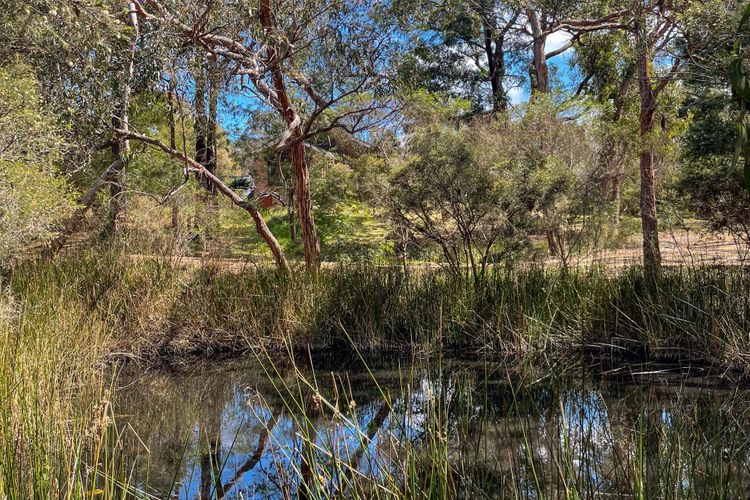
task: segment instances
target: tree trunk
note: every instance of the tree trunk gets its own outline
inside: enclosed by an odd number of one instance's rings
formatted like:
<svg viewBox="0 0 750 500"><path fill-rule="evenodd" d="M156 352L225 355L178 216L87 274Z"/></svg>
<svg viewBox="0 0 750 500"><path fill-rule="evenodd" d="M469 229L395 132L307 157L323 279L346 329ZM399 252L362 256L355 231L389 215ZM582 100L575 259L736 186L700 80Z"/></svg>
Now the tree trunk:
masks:
<svg viewBox="0 0 750 500"><path fill-rule="evenodd" d="M304 249L304 255L306 266L309 270L317 270L320 265L320 247L316 228L312 212L312 202L310 194L310 186L309 169L306 161L304 146L302 142L301 120L293 107L286 88L282 71L276 57L276 51L270 44L267 49L267 59L270 63L271 74L276 95L273 104L286 123L290 142L289 155L295 171L296 185L296 195L298 207L298 215ZM262 26L269 31L273 28L270 3L271 0L260 0L259 16Z"/></svg>
<svg viewBox="0 0 750 500"><path fill-rule="evenodd" d="M109 211L107 225L104 231L106 237L113 237L117 234L119 227L125 218L126 203L125 200L125 191L127 183L126 171L124 167L115 173L110 183L110 190Z"/></svg>
<svg viewBox="0 0 750 500"><path fill-rule="evenodd" d="M544 94L548 94L550 91L548 69L546 61L545 47L546 45L546 36L542 36L534 40L533 45L533 58L531 70L532 93L536 92Z"/></svg>
<svg viewBox="0 0 750 500"><path fill-rule="evenodd" d="M119 224L123 218L125 209L124 194L126 182L125 167L125 163L122 168L114 172L109 182L110 192L108 219L105 228L103 232L106 237L112 237L116 234ZM124 100L119 110L117 110L112 118L112 127L116 129L119 128L128 129L127 97L125 95L129 94L129 85L126 84L123 90ZM110 148L114 158L123 158L129 150L129 146L127 141L115 140Z"/></svg>
<svg viewBox="0 0 750 500"><path fill-rule="evenodd" d="M123 220L125 209L125 193L126 179L125 168L126 158L130 149L128 140L116 140L111 147L114 158L123 158L124 166L115 172L110 181L110 211L108 224L105 233L109 236L115 236L119 223ZM134 2L129 2L128 22L135 31L135 35L129 47L129 54L125 69L125 77L122 82L121 101L112 118L112 128L117 129L129 130L129 108L131 93L131 83L134 73L134 59L138 33L138 26L136 10Z"/></svg>
<svg viewBox="0 0 750 500"><path fill-rule="evenodd" d="M614 178L614 182L612 187L613 207L613 212L612 223L617 231L620 224L621 199L620 176Z"/></svg>
<svg viewBox="0 0 750 500"><path fill-rule="evenodd" d="M639 78L640 110L639 116L641 149L640 156L640 206L642 226L643 246L643 260L644 268L649 271L659 270L661 266L661 258L659 243L655 189L655 174L653 162L653 151L652 138L653 124L657 103L651 83L651 65L645 44L641 44L637 57L638 74Z"/></svg>
<svg viewBox="0 0 750 500"><path fill-rule="evenodd" d="M288 217L290 229L290 240L293 245L297 240L296 221L294 205L294 197L295 191L294 187L290 187L288 191L288 201L287 203Z"/></svg>
<svg viewBox="0 0 750 500"><path fill-rule="evenodd" d="M205 91L206 81L204 69L204 61L200 60L196 63L195 78L194 103L195 115L194 127L195 141L195 161L206 167L207 163L207 146L206 139L207 125L205 99ZM206 185L202 179L201 184Z"/></svg>
<svg viewBox="0 0 750 500"><path fill-rule="evenodd" d="M555 236L555 232L551 229L546 229L546 237L547 239L549 252L551 256L559 257L561 252L560 253L560 248L557 241Z"/></svg>
<svg viewBox="0 0 750 500"><path fill-rule="evenodd" d="M219 65L215 62L208 63L209 99L209 106L206 124L206 161L205 166L209 172L216 174L218 166L217 155L218 109L218 102L220 79L220 70ZM211 183L206 187L213 196L217 193L214 185Z"/></svg>
<svg viewBox="0 0 750 500"><path fill-rule="evenodd" d="M296 195L298 207L298 217L300 226L303 245L305 262L308 269L317 269L320 264L320 251L319 242L312 212L312 202L310 194L310 186L309 171L304 154L304 145L300 142L298 142L291 147L290 155L295 168L296 186Z"/></svg>
<svg viewBox="0 0 750 500"><path fill-rule="evenodd" d="M494 112L504 112L507 108L507 98L503 83L505 75L504 46L504 38L501 34L493 38L493 27L496 21L496 17L491 7L481 12L483 23L485 53L488 61L489 77L491 86L492 98L492 108Z"/></svg>
<svg viewBox="0 0 750 500"><path fill-rule="evenodd" d="M176 137L176 128L175 117L176 101L174 75L172 74L170 79L169 88L166 94L167 101L168 123L170 135L170 141L169 145L171 149L177 150ZM171 250L175 251L179 243L179 206L176 199L170 199L171 217L171 228L172 232L171 239Z"/></svg>
<svg viewBox="0 0 750 500"><path fill-rule="evenodd" d="M176 200L173 197L170 201L171 213L171 229L172 233L171 238L171 245L172 251L176 250L178 246L179 242L179 207Z"/></svg>
<svg viewBox="0 0 750 500"><path fill-rule="evenodd" d="M530 74L532 94L536 92L546 94L550 92L548 70L546 59L546 39L547 35L543 34L543 31L539 17L535 11L528 9L527 14L532 32L533 39L532 48L532 61L529 70Z"/></svg>

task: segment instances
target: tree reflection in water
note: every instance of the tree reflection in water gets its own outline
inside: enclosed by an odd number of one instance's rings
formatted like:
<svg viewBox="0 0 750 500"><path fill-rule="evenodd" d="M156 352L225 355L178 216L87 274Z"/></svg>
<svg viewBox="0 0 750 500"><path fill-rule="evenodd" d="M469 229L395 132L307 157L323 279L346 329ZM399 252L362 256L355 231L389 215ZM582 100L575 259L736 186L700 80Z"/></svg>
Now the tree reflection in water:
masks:
<svg viewBox="0 0 750 500"><path fill-rule="evenodd" d="M445 497L483 497L642 496L647 498L744 497L750 486L748 447L750 394L727 386L720 379L653 376L592 377L579 372L546 378L533 384L496 366L446 361L410 368L409 374L395 367L373 371L377 386L366 372L337 373L335 377L317 377L314 392L292 372L275 385L255 363L203 366L178 373L159 373L132 381L116 395L117 423L126 439L124 449L138 485L150 494L180 498L277 498L335 496L409 496L416 492Z"/></svg>

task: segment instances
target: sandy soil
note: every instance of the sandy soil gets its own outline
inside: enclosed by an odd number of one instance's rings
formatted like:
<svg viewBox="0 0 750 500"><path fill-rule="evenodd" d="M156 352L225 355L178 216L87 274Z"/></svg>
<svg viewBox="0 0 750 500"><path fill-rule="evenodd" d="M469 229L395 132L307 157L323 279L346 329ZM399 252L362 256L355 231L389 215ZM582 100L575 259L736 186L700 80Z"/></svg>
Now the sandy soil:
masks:
<svg viewBox="0 0 750 500"><path fill-rule="evenodd" d="M738 265L750 258L750 248L742 246L746 253L741 255L733 238L726 234L709 234L702 232L680 230L672 232L664 232L660 234L660 246L664 265ZM642 260L642 253L640 235L634 235L623 248L594 250L586 255L576 255L568 261L571 266L586 266L594 263L616 268L639 264ZM174 261L186 268L193 268L208 264L238 272L252 268L270 266L271 262L259 261L255 262L240 258L225 258L214 256L175 256ZM559 259L550 258L546 260L547 265L554 266L559 264ZM290 265L294 268L304 266L304 262L290 261ZM439 267L439 264L428 264L415 264L415 267ZM323 268L336 267L336 262L323 262ZM153 257L144 255L132 255L135 259Z"/></svg>
<svg viewBox="0 0 750 500"><path fill-rule="evenodd" d="M747 253L749 249L742 244L740 252L734 239L727 234L709 234L702 232L680 230L660 233L660 248L664 265L695 265L699 264L714 265L738 265L750 257ZM640 235L636 235L628 241L628 245L624 248L594 251L590 255L573 258L573 264L588 264L593 262L615 267L620 267L642 263L642 252ZM555 263L552 258L550 263Z"/></svg>

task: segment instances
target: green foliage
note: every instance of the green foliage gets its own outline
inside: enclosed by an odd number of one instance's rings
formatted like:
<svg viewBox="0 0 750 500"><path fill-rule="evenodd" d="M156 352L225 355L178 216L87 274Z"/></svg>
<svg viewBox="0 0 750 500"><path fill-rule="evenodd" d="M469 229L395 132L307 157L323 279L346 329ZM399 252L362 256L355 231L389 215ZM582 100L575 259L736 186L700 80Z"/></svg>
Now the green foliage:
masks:
<svg viewBox="0 0 750 500"><path fill-rule="evenodd" d="M29 65L37 79L47 107L53 111L62 125L59 131L73 147L66 151L68 162L60 166L73 172L86 168L90 157L101 143L109 139L109 130L112 114L120 102L121 94L115 91L117 83L122 79L124 55L130 39L130 31L126 24L125 10L128 4L114 0L99 0L92 2L76 2L7 0L0 11L0 61L19 61Z"/></svg>
<svg viewBox="0 0 750 500"><path fill-rule="evenodd" d="M322 256L327 260L368 260L386 257L392 252L392 244L387 240L388 228L377 208L361 201L366 194L358 189L358 179L362 182L363 172L359 177L349 165L327 159L313 166L312 197L314 201L315 215L321 241Z"/></svg>
<svg viewBox="0 0 750 500"><path fill-rule="evenodd" d="M675 186L680 201L689 209L707 222L713 231L728 231L746 245L750 245L750 194L744 188L742 169L726 155L713 155L690 159L686 159Z"/></svg>
<svg viewBox="0 0 750 500"><path fill-rule="evenodd" d="M58 166L65 149L55 117L43 109L40 104L36 81L29 67L19 65L0 67L0 262L21 257L29 248L46 243L54 237L59 226L70 214L74 206L71 190L65 177L61 177Z"/></svg>
<svg viewBox="0 0 750 500"><path fill-rule="evenodd" d="M431 121L415 129L410 139L407 157L391 159L395 165L391 197L394 220L413 233L432 243L455 271L465 266L480 273L487 264L518 255L521 250L529 247L533 235L541 233L552 239L553 252L565 265L573 254L595 244L600 221L594 216L602 210L596 173L598 163L596 130L584 119L576 121L565 118L569 113L578 111L541 96L525 107L521 116L497 116L456 125L451 122Z"/></svg>
<svg viewBox="0 0 750 500"><path fill-rule="evenodd" d="M730 63L729 70L729 77L732 87L740 102L740 116L737 125L737 142L734 162L737 162L740 156L744 156L745 160L744 167L744 182L746 189L750 190L750 118L747 113L750 102L750 79L744 66L746 63L746 58L739 41L739 36L735 46L737 54L734 60ZM750 19L750 5L748 5L743 13L738 30L741 31Z"/></svg>
<svg viewBox="0 0 750 500"><path fill-rule="evenodd" d="M482 25L481 12L483 2L467 2L451 0L444 0L437 2L427 2L419 0L400 0L394 3L397 18L402 19L411 26L405 31L413 33L414 40L409 52L402 57L398 69L398 81L404 94L424 91L469 103L469 110L477 112L491 107L491 96L488 90L488 73L482 39Z"/></svg>
<svg viewBox="0 0 750 500"><path fill-rule="evenodd" d="M463 264L476 275L483 273L490 260L493 247L502 236L510 240L523 213L505 171L495 168L486 168L476 157L477 151L472 148L474 129L465 126L457 128L438 123L420 128L410 140L410 152L402 168L396 170L392 179L391 203L394 220L437 246L445 259L456 273L463 272Z"/></svg>
<svg viewBox="0 0 750 500"><path fill-rule="evenodd" d="M159 150L131 141L132 154L128 164L128 172L131 176L129 184L132 189L154 193L165 193L170 188L182 183L184 162L171 157ZM167 145L171 142L168 118L169 109L163 94L151 93L140 93L131 105L131 126L136 130L148 131L148 135ZM175 112L175 149L192 158L195 153L193 119Z"/></svg>

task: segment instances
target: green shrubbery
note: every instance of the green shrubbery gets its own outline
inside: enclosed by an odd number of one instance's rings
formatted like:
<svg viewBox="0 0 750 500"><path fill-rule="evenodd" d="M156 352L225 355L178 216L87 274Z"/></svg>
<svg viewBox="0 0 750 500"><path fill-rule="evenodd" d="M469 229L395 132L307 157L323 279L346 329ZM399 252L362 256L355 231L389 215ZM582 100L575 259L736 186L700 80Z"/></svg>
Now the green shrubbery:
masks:
<svg viewBox="0 0 750 500"><path fill-rule="evenodd" d="M0 67L0 163L0 266L15 260L32 247L41 245L53 239L60 224L72 213L74 205L71 189L66 176L61 176L58 167L65 150L60 128L55 117L41 106L37 83L30 68L18 64Z"/></svg>

